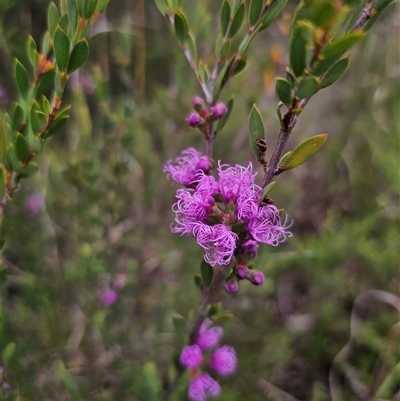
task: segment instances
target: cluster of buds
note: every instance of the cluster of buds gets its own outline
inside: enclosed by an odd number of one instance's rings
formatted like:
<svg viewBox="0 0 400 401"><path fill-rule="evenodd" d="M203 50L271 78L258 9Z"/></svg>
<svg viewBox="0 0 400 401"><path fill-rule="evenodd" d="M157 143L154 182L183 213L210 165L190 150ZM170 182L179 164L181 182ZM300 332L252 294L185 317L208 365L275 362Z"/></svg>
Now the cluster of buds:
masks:
<svg viewBox="0 0 400 401"><path fill-rule="evenodd" d="M200 128L204 127L207 122L215 121L223 117L228 111L226 104L222 102L217 103L209 109L206 108L203 100L200 96L195 96L192 101L192 106L196 112L190 114L186 119L189 126L196 128Z"/></svg>
<svg viewBox="0 0 400 401"><path fill-rule="evenodd" d="M203 371L205 367L209 366L214 372L221 376L229 376L235 372L237 364L237 358L235 350L233 347L226 345L219 347L219 343L223 333L223 329L218 326L210 327L212 323L211 319L206 319L202 325L195 343L184 347L181 352L180 357L180 363L182 367L189 370L190 374L188 397L191 401L204 401L210 397L215 397L220 396L221 388L218 382L207 373Z"/></svg>
<svg viewBox="0 0 400 401"><path fill-rule="evenodd" d="M178 189L176 195L177 201L172 207L175 217L175 223L171 225L171 232L195 237L198 243L205 251L204 260L212 266L219 265L228 265L235 259L240 262L244 254L248 253L254 256L257 252L257 242L265 243L269 245L276 246L292 235L288 230L291 224L282 223L279 210L273 205L260 203L262 188L253 182L257 173L253 173L251 163L246 167L238 165L234 166L218 163L218 180L210 175L211 170L206 172L198 167L199 160L206 158L191 147L174 161L168 161L163 171L171 178L179 183L184 183L186 188ZM249 276L250 281L259 284L263 281L258 273L254 273Z"/></svg>

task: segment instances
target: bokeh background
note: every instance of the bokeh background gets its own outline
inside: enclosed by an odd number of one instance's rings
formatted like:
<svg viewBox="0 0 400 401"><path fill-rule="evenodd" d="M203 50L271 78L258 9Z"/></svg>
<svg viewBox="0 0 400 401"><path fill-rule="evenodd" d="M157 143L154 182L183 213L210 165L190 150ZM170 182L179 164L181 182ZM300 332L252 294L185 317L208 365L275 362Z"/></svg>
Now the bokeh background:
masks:
<svg viewBox="0 0 400 401"><path fill-rule="evenodd" d="M72 116L66 128L50 140L39 160L40 174L24 182L8 206L2 230L7 240L2 257L8 276L1 283L2 307L2 397L12 400L105 400L159 401L160 389L173 371L170 355L184 345L185 338L175 333L171 319L173 311L186 317L200 300L192 277L198 270L203 253L193 239L176 237L169 232L175 188L162 174L162 165L189 145L204 149L204 141L199 132L186 126L184 119L191 110L191 98L200 91L167 23L150 0L111 0L105 16L91 30L89 61L70 79L64 102L72 104ZM321 151L303 166L279 176L271 197L294 220L293 237L277 249L263 245L256 265L268 278L261 288L243 282L237 295L220 294L224 306L236 315L225 326L224 342L235 347L240 358L237 374L221 381L223 393L219 400L313 400L367 400L381 388L380 398L400 400L399 312L393 306L399 295L399 118L400 104L399 29L400 25L399 4L391 4L363 41L353 50L351 67L339 83L316 94L299 119L288 148L315 134L327 132L330 137ZM269 150L273 149L279 127L275 112L274 75L283 75L287 59L289 20L297 1L290 1L281 20L256 37L249 52L248 67L223 90L224 101L235 93L234 113L216 141L215 158L231 164L254 162L247 139L248 114L255 101L266 122ZM1 110L9 110L17 96L12 77L12 56L26 61L25 44L28 33L39 43L45 29L48 0L3 0L1 7L0 61L1 69ZM184 7L199 45L199 54L212 63L220 0L184 1ZM187 381L182 380L172 400L185 400Z"/></svg>

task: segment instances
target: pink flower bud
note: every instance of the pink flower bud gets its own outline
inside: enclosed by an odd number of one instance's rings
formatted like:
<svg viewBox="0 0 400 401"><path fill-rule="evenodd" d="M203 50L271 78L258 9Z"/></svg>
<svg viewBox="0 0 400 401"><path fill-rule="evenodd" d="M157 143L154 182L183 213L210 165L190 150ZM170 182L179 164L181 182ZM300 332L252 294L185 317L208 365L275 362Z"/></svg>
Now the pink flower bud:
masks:
<svg viewBox="0 0 400 401"><path fill-rule="evenodd" d="M193 127L197 127L201 124L202 120L200 116L196 113L192 113L186 118L186 122L187 122L189 126Z"/></svg>
<svg viewBox="0 0 400 401"><path fill-rule="evenodd" d="M228 109L226 105L224 103L220 102L215 105L215 106L211 108L211 115L214 120L219 119L227 113Z"/></svg>

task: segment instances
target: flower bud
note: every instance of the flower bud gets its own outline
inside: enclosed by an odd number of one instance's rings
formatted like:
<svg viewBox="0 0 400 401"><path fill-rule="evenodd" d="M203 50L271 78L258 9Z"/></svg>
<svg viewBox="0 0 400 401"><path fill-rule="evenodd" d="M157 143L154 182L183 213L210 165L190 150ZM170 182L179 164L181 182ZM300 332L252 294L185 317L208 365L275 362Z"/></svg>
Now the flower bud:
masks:
<svg viewBox="0 0 400 401"><path fill-rule="evenodd" d="M188 368L196 368L200 366L202 364L203 360L203 356L200 347L196 344L192 344L194 345L189 345L184 347L181 352L180 357L180 362L183 367Z"/></svg>
<svg viewBox="0 0 400 401"><path fill-rule="evenodd" d="M257 254L259 246L257 242L253 240L249 240L247 241L241 245L241 253L249 260L254 258Z"/></svg>
<svg viewBox="0 0 400 401"><path fill-rule="evenodd" d="M206 175L210 174L213 168L213 165L211 161L207 156L203 156L197 164L197 166L196 166L198 170L202 170Z"/></svg>
<svg viewBox="0 0 400 401"><path fill-rule="evenodd" d="M199 96L195 96L192 100L192 104L193 108L197 111L199 111L203 109L204 105L203 99Z"/></svg>
<svg viewBox="0 0 400 401"><path fill-rule="evenodd" d="M192 113L186 118L186 122L187 122L189 126L193 127L197 127L201 124L202 120L200 116L196 113Z"/></svg>
<svg viewBox="0 0 400 401"><path fill-rule="evenodd" d="M254 285L258 286L263 284L265 280L265 276L261 271L255 270L254 270L251 275L249 279L250 282Z"/></svg>
<svg viewBox="0 0 400 401"><path fill-rule="evenodd" d="M231 374L236 370L237 364L237 358L235 350L232 346L225 345L218 349L214 351L213 355L211 357L210 365L213 370L222 376L227 376Z"/></svg>
<svg viewBox="0 0 400 401"><path fill-rule="evenodd" d="M106 290L108 291L105 291L101 294L100 299L101 303L105 306L110 306L116 302L118 297L117 293L115 291L111 290Z"/></svg>
<svg viewBox="0 0 400 401"><path fill-rule="evenodd" d="M220 102L218 103L210 109L211 115L214 120L219 119L227 113L228 109L226 105L224 103Z"/></svg>
<svg viewBox="0 0 400 401"><path fill-rule="evenodd" d="M247 266L243 265L238 265L236 268L236 276L240 279L242 280L247 278L249 275L249 270Z"/></svg>
<svg viewBox="0 0 400 401"><path fill-rule="evenodd" d="M229 293L234 293L238 291L238 286L237 282L233 280L228 280L230 281L226 281L225 286L225 291Z"/></svg>

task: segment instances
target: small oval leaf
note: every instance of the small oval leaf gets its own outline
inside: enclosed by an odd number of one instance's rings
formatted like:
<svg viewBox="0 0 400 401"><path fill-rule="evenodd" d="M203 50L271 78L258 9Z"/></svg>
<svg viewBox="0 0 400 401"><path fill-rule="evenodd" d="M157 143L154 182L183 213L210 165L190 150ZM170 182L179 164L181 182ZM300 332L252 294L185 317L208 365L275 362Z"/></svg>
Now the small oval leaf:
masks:
<svg viewBox="0 0 400 401"><path fill-rule="evenodd" d="M211 265L209 264L203 259L201 263L201 268L200 266L202 280L206 288L208 288L211 284L213 277L213 269Z"/></svg>
<svg viewBox="0 0 400 401"><path fill-rule="evenodd" d="M291 105L292 101L292 92L290 83L285 79L283 78L276 78L276 84L275 91L279 99L288 107Z"/></svg>
<svg viewBox="0 0 400 401"><path fill-rule="evenodd" d="M61 118L53 123L53 124L46 132L44 136L44 139L47 139L55 134L59 131L65 126L69 119L69 116L64 116L66 117Z"/></svg>
<svg viewBox="0 0 400 401"><path fill-rule="evenodd" d="M251 111L249 121L249 136L251 148L258 162L262 163L262 158L261 158L258 150L259 148L257 143L259 139L265 139L265 128L264 124L263 119L256 105L254 104Z"/></svg>
<svg viewBox="0 0 400 401"><path fill-rule="evenodd" d="M313 76L310 76L303 78L299 85L299 87L296 94L300 99L306 98L310 98L319 88L319 82L317 78Z"/></svg>
<svg viewBox="0 0 400 401"><path fill-rule="evenodd" d="M86 38L76 43L69 57L69 60L67 69L67 73L70 74L74 71L76 70L83 65L87 58L89 53L89 46L87 41Z"/></svg>
<svg viewBox="0 0 400 401"><path fill-rule="evenodd" d="M230 6L227 0L224 0L222 6L220 16L220 22L222 35L225 36L228 27L230 22L231 14Z"/></svg>
<svg viewBox="0 0 400 401"><path fill-rule="evenodd" d="M336 56L340 56L344 53L353 45L362 38L365 34L365 32L359 31L357 32L353 32L342 37L333 42L328 44L323 48L322 53L322 57L327 58Z"/></svg>
<svg viewBox="0 0 400 401"><path fill-rule="evenodd" d="M243 22L245 14L245 4L242 2L237 9L232 20L231 26L230 27L228 36L231 38L238 32Z"/></svg>
<svg viewBox="0 0 400 401"><path fill-rule="evenodd" d="M16 151L18 159L23 162L26 158L28 154L29 148L26 138L21 134L17 132L16 141Z"/></svg>
<svg viewBox="0 0 400 401"><path fill-rule="evenodd" d="M66 70L68 63L69 55L69 51L70 45L69 40L65 32L59 27L55 30L54 39L54 49L56 62L59 70L63 72Z"/></svg>
<svg viewBox="0 0 400 401"><path fill-rule="evenodd" d="M184 14L176 13L174 17L174 22L175 34L177 38L179 44L182 48L184 46L186 41L187 41L188 35L187 23L185 17L182 15Z"/></svg>
<svg viewBox="0 0 400 401"><path fill-rule="evenodd" d="M350 62L350 56L347 57L342 59L341 59L331 66L322 78L321 83L321 88L325 88L331 85L341 78L347 70L349 66Z"/></svg>
<svg viewBox="0 0 400 401"><path fill-rule="evenodd" d="M322 147L325 142L327 138L328 134L320 134L307 139L303 142L296 148L290 153L284 164L280 166L281 171L286 171L297 167L302 164L306 161L312 156Z"/></svg>
<svg viewBox="0 0 400 401"><path fill-rule="evenodd" d="M290 48L290 64L295 75L297 77L301 76L306 66L306 40L303 34L303 29L299 27L295 31L293 37Z"/></svg>
<svg viewBox="0 0 400 401"><path fill-rule="evenodd" d="M53 38L58 22L60 18L57 6L52 2L49 7L48 12L48 26L50 37Z"/></svg>
<svg viewBox="0 0 400 401"><path fill-rule="evenodd" d="M280 15L286 6L288 0L278 0L272 4L262 19L260 31L264 30L270 26Z"/></svg>
<svg viewBox="0 0 400 401"><path fill-rule="evenodd" d="M37 163L32 161L32 162L29 163L22 172L21 175L22 178L30 178L37 174L38 170L38 166Z"/></svg>
<svg viewBox="0 0 400 401"><path fill-rule="evenodd" d="M263 0L251 0L249 11L249 24L251 28L257 21L259 17L262 10L263 4Z"/></svg>
<svg viewBox="0 0 400 401"><path fill-rule="evenodd" d="M14 73L17 86L20 94L22 98L26 99L29 93L30 88L29 85L29 80L27 72L25 68L19 61L20 60L15 59L15 66Z"/></svg>

